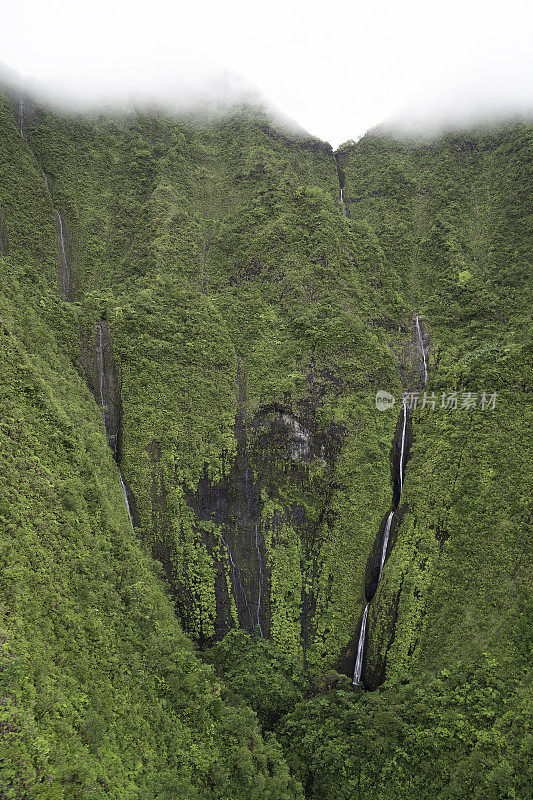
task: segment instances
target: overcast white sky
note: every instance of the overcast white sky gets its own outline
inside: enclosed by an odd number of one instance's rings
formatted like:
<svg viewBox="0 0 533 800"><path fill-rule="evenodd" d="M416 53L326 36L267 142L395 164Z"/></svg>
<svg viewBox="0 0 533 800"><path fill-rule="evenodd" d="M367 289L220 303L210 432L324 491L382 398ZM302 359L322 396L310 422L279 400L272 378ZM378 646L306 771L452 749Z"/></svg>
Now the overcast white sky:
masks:
<svg viewBox="0 0 533 800"><path fill-rule="evenodd" d="M25 0L0 0L0 62L82 100L104 95L189 95L221 72L242 77L285 114L312 133L336 145L350 138L357 138L370 127L388 117L407 113L423 118L437 115L449 120L451 115L533 106L533 5L530 0L448 0L436 3L429 0L328 0L318 3L308 0L218 0Z"/></svg>

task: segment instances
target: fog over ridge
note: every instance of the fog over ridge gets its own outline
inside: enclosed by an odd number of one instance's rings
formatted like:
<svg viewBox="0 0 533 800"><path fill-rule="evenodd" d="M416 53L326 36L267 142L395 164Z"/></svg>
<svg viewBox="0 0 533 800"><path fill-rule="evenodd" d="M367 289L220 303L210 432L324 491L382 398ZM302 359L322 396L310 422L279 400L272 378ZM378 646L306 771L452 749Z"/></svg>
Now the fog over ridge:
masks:
<svg viewBox="0 0 533 800"><path fill-rule="evenodd" d="M529 42L533 19L533 7L525 0L509 0L504 7L490 0L450 0L445 6L416 0L378 0L373 4L332 0L327 9L296 0L291 3L272 0L267 7L231 0L222 5L206 0L184 8L167 0L152 0L149 9L138 0L98 0L84 8L63 0L43 4L36 0L25 0L4 10L0 38L0 59L23 76L26 90L70 110L118 110L155 105L173 112L220 113L240 105L260 107L293 130L305 131L336 146L349 139L357 139L375 125L409 135L518 116L530 119L532 105L533 51Z"/></svg>

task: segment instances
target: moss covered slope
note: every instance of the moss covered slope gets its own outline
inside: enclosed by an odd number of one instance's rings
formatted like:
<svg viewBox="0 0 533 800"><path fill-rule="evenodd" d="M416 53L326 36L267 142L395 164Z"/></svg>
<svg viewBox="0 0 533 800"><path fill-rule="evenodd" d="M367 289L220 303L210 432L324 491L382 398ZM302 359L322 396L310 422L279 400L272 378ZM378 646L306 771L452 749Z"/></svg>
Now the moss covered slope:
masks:
<svg viewBox="0 0 533 800"><path fill-rule="evenodd" d="M61 301L57 284L58 245L51 201L41 188L39 168L11 120L3 129L11 173L3 172L2 203L9 243L8 254L0 258L2 285L0 296L1 407L0 438L3 477L0 492L2 583L2 690L0 780L2 797L69 798L87 796L106 798L195 797L301 797L298 786L290 777L276 742L263 739L254 713L222 704L213 671L200 663L189 640L182 632L159 576L160 566L150 559L130 526L116 464L108 445L101 414L81 375L72 364L80 359L84 313L81 306Z"/></svg>
<svg viewBox="0 0 533 800"><path fill-rule="evenodd" d="M404 515L371 618L367 678L372 682L387 673L446 665L463 660L475 662L487 648L515 668L523 666L528 647L526 629L531 521L531 361L529 280L531 273L531 164L533 137L531 125L519 123L496 129L480 129L427 142L407 142L377 133L341 150L339 158L346 177L345 198L351 217L373 224L390 270L402 276L407 304L421 317L429 369L425 409L423 391L414 412L414 440L404 495Z"/></svg>

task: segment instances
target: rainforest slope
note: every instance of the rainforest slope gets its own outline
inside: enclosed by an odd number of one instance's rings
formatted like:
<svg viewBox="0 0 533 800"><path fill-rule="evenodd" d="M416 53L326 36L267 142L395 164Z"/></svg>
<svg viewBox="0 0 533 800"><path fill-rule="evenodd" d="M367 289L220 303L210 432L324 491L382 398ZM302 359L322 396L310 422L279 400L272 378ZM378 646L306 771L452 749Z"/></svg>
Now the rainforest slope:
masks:
<svg viewBox="0 0 533 800"><path fill-rule="evenodd" d="M0 107L0 246L2 262L2 430L6 481L2 482L3 646L7 679L2 733L8 745L4 780L8 797L197 797L298 797L300 790L270 732L263 739L249 703L267 729L303 700L278 730L291 766L311 797L342 797L357 784L381 798L403 779L399 772L365 778L367 754L347 736L346 779L340 788L334 779L337 739L319 764L300 743L310 720L320 738L320 713L302 697L331 687L321 676L330 667L351 676L368 572L393 494L390 457L395 446L401 390L422 392L410 422L412 442L404 486L385 569L369 617L364 679L368 688L461 666L521 709L528 648L527 583L531 486L530 309L532 129L524 123L445 136L431 142L407 142L376 132L334 154L329 145L287 130L258 109L244 108L205 124L152 112L115 118L61 115L5 92ZM270 719L259 692L233 676L222 642L208 656L233 687L227 692L194 653L191 638L204 650L238 627L254 635L245 648L259 647L275 713ZM118 443L113 458L98 406L98 332L106 329L105 380L113 384ZM328 719L387 700L386 687L369 699L327 693ZM422 388L414 320L418 314L427 353L429 382ZM454 707L455 690L428 682L433 704ZM374 395L383 388L397 397L392 410L377 411ZM128 488L135 531L128 521L118 467ZM418 755L405 767L406 787L419 769ZM496 396L493 407L481 408L483 395ZM291 677L270 682L278 669ZM481 729L475 710L471 730Z"/></svg>

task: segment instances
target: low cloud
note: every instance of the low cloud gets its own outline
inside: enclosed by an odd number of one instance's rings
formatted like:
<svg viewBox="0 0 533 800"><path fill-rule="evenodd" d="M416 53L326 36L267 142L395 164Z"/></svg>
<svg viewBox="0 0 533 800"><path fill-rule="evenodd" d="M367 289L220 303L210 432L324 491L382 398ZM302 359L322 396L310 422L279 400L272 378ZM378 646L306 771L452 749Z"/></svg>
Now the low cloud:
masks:
<svg viewBox="0 0 533 800"><path fill-rule="evenodd" d="M332 0L326 7L300 0L272 0L263 6L243 0L200 0L193 4L181 4L168 0L153 0L149 5L139 0L96 0L83 6L63 0L27 0L4 8L0 33L0 58L25 76L25 84L57 103L81 108L155 103L179 110L193 106L218 109L245 103L274 107L312 133L335 144L357 137L384 120L398 129L427 131L510 115L529 115L532 104L533 50L530 46L533 10L527 0L510 0L504 5L486 0L449 0L441 5L421 0L380 0L372 4L347 0Z"/></svg>

